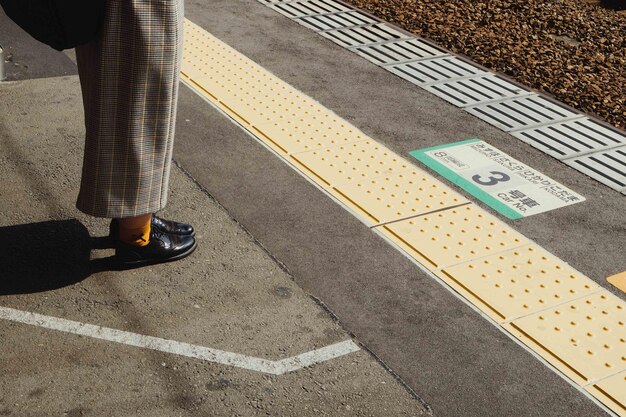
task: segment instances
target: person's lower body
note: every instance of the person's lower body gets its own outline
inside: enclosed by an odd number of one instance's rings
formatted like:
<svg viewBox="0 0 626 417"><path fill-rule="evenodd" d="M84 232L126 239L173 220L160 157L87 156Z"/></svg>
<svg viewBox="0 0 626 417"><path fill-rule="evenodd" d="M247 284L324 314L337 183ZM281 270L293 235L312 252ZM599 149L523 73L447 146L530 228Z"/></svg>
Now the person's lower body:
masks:
<svg viewBox="0 0 626 417"><path fill-rule="evenodd" d="M195 239L189 226L171 222L166 223L152 215L164 207L167 201L174 135L183 40L184 0L107 0L105 17L100 37L89 44L75 48L85 109L86 140L80 191L76 205L78 209L89 215L114 219L115 231L112 236L116 242L116 256L124 263L137 265L180 259L195 250Z"/></svg>

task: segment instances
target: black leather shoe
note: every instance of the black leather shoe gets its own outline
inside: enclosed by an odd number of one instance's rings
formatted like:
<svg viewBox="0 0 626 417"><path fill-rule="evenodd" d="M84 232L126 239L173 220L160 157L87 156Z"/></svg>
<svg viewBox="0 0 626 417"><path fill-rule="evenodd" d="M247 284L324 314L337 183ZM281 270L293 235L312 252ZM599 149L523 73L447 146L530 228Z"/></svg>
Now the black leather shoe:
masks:
<svg viewBox="0 0 626 417"><path fill-rule="evenodd" d="M195 231L192 225L168 220L165 220L153 215L151 225L151 229L156 229L162 232L175 235L195 236ZM109 228L109 238L116 241L119 234L119 221L116 219L112 219Z"/></svg>
<svg viewBox="0 0 626 417"><path fill-rule="evenodd" d="M196 249L197 244L194 236L168 234L154 228L150 234L150 240L148 245L141 247L117 241L115 251L115 255L118 261L124 266L140 266L173 261L181 259L189 255Z"/></svg>

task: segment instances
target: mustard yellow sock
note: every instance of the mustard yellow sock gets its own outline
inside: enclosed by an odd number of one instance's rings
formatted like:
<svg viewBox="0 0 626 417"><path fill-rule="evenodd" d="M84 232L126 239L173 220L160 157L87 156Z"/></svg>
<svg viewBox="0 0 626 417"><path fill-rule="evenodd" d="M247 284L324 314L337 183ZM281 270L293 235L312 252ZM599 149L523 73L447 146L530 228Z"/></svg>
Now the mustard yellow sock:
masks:
<svg viewBox="0 0 626 417"><path fill-rule="evenodd" d="M141 247L148 245L150 240L150 232L151 228L150 226L151 222L149 220L143 227L137 228L125 228L120 226L119 237L122 242Z"/></svg>

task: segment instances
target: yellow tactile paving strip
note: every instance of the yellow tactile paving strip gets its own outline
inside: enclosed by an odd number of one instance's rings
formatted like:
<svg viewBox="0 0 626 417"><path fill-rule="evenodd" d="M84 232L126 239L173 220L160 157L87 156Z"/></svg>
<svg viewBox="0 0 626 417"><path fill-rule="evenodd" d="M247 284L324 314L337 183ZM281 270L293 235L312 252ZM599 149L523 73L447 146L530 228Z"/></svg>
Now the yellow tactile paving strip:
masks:
<svg viewBox="0 0 626 417"><path fill-rule="evenodd" d="M626 293L626 271L619 274L614 275L608 278L607 277L607 281L617 288Z"/></svg>
<svg viewBox="0 0 626 417"><path fill-rule="evenodd" d="M620 416L626 416L626 403L624 400L624 394L626 391L626 372L622 372L597 382L587 387L586 390L606 404L614 404L616 407L612 409Z"/></svg>
<svg viewBox="0 0 626 417"><path fill-rule="evenodd" d="M501 328L517 338L619 415L626 416L626 327L626 303L526 238L449 187L368 136L314 100L295 89L191 22L187 21L182 76L184 82L237 121L244 128L358 216L494 320Z"/></svg>
<svg viewBox="0 0 626 417"><path fill-rule="evenodd" d="M398 173L411 170L415 167L404 159L398 158L396 154L380 144L372 140L364 140L343 145L330 147L295 154L291 157L306 170L310 171L323 180L320 185L327 186L380 177L386 174Z"/></svg>
<svg viewBox="0 0 626 417"><path fill-rule="evenodd" d="M514 334L519 332L521 336L530 340L536 350L543 351L543 356L556 367L580 384L596 381L626 369L626 308L621 300L608 292L602 291L586 297L517 319L508 324Z"/></svg>
<svg viewBox="0 0 626 417"><path fill-rule="evenodd" d="M537 245L532 244L442 269L442 278L469 299L474 299L473 303L495 320L501 323L542 310L556 302L565 302L600 291L600 287L594 282L576 271Z"/></svg>
<svg viewBox="0 0 626 417"><path fill-rule="evenodd" d="M391 239L395 241L409 253L417 259L423 259L436 270L443 267L486 256L530 243L527 239L477 206L472 204L463 206L401 221L385 225L381 231Z"/></svg>

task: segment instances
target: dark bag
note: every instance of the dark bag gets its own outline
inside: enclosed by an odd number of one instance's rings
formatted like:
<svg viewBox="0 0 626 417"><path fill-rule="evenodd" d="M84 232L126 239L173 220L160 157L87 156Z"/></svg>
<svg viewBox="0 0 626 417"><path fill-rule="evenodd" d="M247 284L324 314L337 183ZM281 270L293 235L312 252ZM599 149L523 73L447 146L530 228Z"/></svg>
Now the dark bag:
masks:
<svg viewBox="0 0 626 417"><path fill-rule="evenodd" d="M105 0L0 0L0 4L8 16L23 29L36 39L60 51L65 49L69 49L89 42L95 39L99 32L104 16Z"/></svg>

